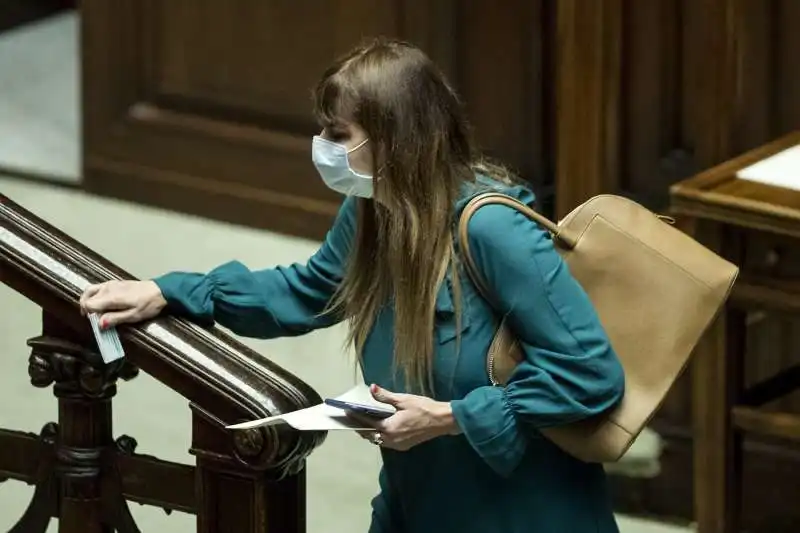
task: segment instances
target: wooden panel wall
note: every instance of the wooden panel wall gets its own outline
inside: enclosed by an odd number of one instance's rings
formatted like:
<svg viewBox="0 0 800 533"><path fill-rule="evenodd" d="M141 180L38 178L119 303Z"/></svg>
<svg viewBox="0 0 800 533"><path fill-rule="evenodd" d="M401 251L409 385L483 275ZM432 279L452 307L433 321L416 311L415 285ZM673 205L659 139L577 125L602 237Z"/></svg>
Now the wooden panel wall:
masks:
<svg viewBox="0 0 800 533"><path fill-rule="evenodd" d="M647 0L611 0L593 3L592 8L579 1L559 1L558 42L558 114L556 203L561 214L594 194L610 191L634 197L655 209L666 206L669 184L800 127L800 71L791 65L800 55L800 38L790 29L800 18L800 3L793 0ZM654 425L668 439L660 477L649 481L614 480L618 503L628 510L689 518L692 512L691 459L691 396L687 374L670 395ZM800 522L800 510L784 502L800 497L794 481L800 474L800 450L784 443L750 440L745 461L747 483L744 498L746 525L754 531L784 531ZM794 319L753 313L748 321L753 334L748 346L747 379L752 383L798 361L800 326ZM800 394L778 406L796 412L800 411Z"/></svg>
<svg viewBox="0 0 800 533"><path fill-rule="evenodd" d="M800 16L798 0L517 0L495 1L419 0L332 0L321 3L308 0L118 0L83 0L83 22L85 187L93 192L313 238L323 236L340 199L324 188L310 163L310 137L317 131L310 114L310 88L329 61L365 37L379 34L403 37L420 45L445 69L465 100L484 150L515 167L560 214L601 191L629 195L655 209L666 207L669 184L800 126L800 33L792 32ZM691 399L687 379L681 380L654 424L668 439L662 475L650 481L614 480L619 504L629 510L687 517L691 516ZM751 443L747 464L753 492L745 498L750 525L764 526L759 517L800 521L800 512L782 505L786 498L800 496L792 481L800 475L796 450L772 443ZM798 324L770 316L753 315L749 377L753 380L791 362L800 345ZM800 397L784 407L800 411ZM782 498L763 488L772 485Z"/></svg>
<svg viewBox="0 0 800 533"><path fill-rule="evenodd" d="M451 0L393 0L377 5L369 0L340 0L321 3L290 0L177 0L165 3L154 0L122 0L113 4L99 0L83 1L84 116L85 120L85 187L94 192L312 238L322 238L341 199L323 186L310 162L310 138L318 131L311 115L310 90L323 70L334 58L370 35L389 35L408 39L423 47L455 81L469 103L472 119L488 152L509 162L537 184L551 176L544 116L548 61L543 58L548 31L546 3L510 0L500 9L489 0L464 4Z"/></svg>

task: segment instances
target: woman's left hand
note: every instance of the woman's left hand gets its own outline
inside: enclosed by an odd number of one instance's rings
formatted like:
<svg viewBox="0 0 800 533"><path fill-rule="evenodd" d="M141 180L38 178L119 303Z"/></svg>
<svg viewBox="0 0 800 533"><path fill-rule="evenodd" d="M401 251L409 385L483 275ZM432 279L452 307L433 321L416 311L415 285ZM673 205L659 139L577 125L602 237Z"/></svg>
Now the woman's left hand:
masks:
<svg viewBox="0 0 800 533"><path fill-rule="evenodd" d="M398 411L387 419L377 420L361 416L357 417L360 422L374 426L374 431L359 431L362 437L384 447L404 452L416 445L440 436L460 434L460 430L453 416L449 402L441 402L422 396L391 392L376 385L371 385L370 392L375 400L394 406Z"/></svg>

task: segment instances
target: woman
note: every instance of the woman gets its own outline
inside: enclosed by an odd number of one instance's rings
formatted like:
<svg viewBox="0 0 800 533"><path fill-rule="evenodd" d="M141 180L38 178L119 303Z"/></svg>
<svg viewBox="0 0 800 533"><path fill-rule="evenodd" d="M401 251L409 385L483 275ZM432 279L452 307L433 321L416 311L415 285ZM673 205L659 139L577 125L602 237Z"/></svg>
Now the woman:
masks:
<svg viewBox="0 0 800 533"><path fill-rule="evenodd" d="M586 294L572 277L546 232L518 213L504 206L486 206L473 217L468 228L472 253L494 297L491 304L482 299L459 266L459 253L454 241L454 224L468 199L483 190L499 190L532 205L533 194L498 167L484 163L475 150L459 101L439 71L421 51L402 42L379 40L349 53L325 72L315 92L315 111L323 129L312 141L312 160L327 186L347 196L324 243L307 264L252 271L237 261L225 264L208 273L170 273L151 281L114 281L89 287L80 301L85 312L101 313L104 326L150 319L165 310L208 326L217 323L241 335L264 338L302 334L346 320L365 380L377 400L396 406L398 413L382 421L365 437L381 447L383 459L379 495L373 500L372 533L458 533L604 533L617 531L609 502L602 465L584 463L567 455L540 435L539 429L569 423L607 411L620 400L624 389L622 369ZM523 344L526 357L505 388L490 386L485 366L486 352L502 314Z"/></svg>

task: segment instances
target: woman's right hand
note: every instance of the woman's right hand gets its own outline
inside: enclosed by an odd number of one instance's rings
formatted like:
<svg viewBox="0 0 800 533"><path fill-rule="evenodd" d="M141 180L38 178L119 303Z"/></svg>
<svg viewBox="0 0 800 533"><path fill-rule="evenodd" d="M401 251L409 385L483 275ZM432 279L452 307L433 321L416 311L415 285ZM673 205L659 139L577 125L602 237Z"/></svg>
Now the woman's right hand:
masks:
<svg viewBox="0 0 800 533"><path fill-rule="evenodd" d="M81 310L84 314L95 313L99 314L101 328L106 328L124 323L134 323L146 320L157 316L167 304L157 284L152 281L121 281L116 280L92 285L86 288L80 299Z"/></svg>

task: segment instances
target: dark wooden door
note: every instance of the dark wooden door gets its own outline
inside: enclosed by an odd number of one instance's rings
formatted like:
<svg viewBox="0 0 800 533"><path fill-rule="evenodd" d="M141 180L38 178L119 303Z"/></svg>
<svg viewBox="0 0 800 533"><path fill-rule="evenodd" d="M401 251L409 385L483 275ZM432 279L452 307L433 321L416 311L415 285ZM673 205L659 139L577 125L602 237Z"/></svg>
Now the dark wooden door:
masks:
<svg viewBox="0 0 800 533"><path fill-rule="evenodd" d="M402 0L378 3L368 0L313 1L309 0L177 0L166 2L153 0L83 1L84 129L85 187L92 192L307 237L322 237L341 199L322 185L310 162L310 138L317 130L311 115L310 90L328 63L365 37L383 35L402 37L422 46L450 75L467 100L482 141L490 152L508 161L533 180L546 180L543 123L544 96L542 69L547 68L541 39L546 17L542 2L510 1L498 6L488 0L464 4L451 0Z"/></svg>
<svg viewBox="0 0 800 533"><path fill-rule="evenodd" d="M349 2L357 9L345 9L345 2L319 2L312 11L306 2L241 0L180 0L173 2L134 0L110 3L100 0L83 2L83 33L85 160L85 187L91 191L169 208L297 234L320 235L336 208L337 198L323 188L315 177L310 162L310 137L316 130L310 115L310 88L321 69L358 36L339 30L365 24L374 30L394 29L400 21L389 12L358 20L365 2Z"/></svg>

